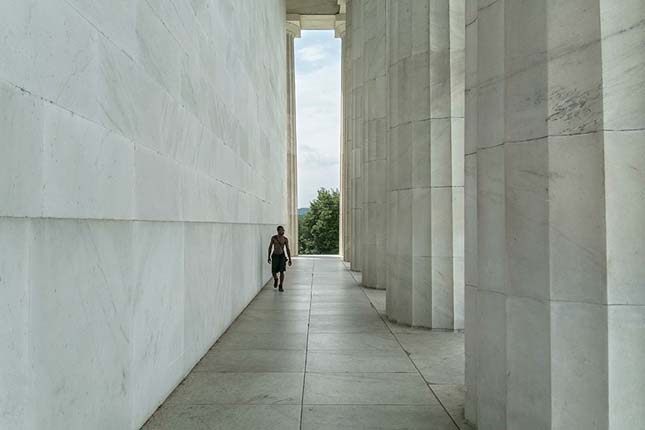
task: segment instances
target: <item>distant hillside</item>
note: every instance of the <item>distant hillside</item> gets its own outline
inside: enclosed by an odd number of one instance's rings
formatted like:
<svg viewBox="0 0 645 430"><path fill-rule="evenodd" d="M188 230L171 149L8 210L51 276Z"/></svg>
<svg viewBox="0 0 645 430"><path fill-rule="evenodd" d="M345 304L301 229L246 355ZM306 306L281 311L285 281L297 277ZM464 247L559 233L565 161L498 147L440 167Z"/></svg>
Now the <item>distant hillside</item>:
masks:
<svg viewBox="0 0 645 430"><path fill-rule="evenodd" d="M309 208L299 208L298 211L298 216L304 216L308 211L309 213Z"/></svg>

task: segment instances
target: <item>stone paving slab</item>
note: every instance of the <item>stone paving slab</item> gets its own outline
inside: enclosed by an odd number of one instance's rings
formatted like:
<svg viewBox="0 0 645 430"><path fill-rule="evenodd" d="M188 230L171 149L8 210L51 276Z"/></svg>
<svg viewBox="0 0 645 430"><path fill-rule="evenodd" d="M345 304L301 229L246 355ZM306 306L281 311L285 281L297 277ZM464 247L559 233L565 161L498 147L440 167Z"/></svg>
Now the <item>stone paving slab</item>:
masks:
<svg viewBox="0 0 645 430"><path fill-rule="evenodd" d="M142 429L150 430L349 429L471 430L463 419L463 334L432 331L401 326L388 322L384 315L385 291L363 290L338 258L310 258L301 267L299 259L286 276L284 293L279 293L268 283Z"/></svg>

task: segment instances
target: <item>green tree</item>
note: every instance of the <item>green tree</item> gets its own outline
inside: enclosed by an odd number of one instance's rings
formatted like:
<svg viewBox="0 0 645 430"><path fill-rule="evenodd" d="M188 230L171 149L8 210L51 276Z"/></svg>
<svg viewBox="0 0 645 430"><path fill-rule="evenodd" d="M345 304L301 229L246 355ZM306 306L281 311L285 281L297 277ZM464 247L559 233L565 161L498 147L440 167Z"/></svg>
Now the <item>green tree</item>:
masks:
<svg viewBox="0 0 645 430"><path fill-rule="evenodd" d="M322 188L318 190L317 197L311 202L310 209L305 215L299 218L299 254L339 254L339 210L340 196L338 190L329 190Z"/></svg>

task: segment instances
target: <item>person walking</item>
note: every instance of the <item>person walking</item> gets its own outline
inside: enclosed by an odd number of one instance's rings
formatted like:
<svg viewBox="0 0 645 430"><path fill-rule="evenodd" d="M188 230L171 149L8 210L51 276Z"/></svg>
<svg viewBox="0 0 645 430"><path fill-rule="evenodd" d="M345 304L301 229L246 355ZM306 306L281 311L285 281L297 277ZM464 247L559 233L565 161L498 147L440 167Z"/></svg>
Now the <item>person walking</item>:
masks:
<svg viewBox="0 0 645 430"><path fill-rule="evenodd" d="M288 238L284 235L285 231L282 226L277 226L277 235L272 236L270 242L268 250L268 262L272 267L272 274L274 281L274 288L279 287L279 291L283 292L284 273L286 270L287 261L290 267L292 264ZM279 275L279 286L278 283L278 273Z"/></svg>

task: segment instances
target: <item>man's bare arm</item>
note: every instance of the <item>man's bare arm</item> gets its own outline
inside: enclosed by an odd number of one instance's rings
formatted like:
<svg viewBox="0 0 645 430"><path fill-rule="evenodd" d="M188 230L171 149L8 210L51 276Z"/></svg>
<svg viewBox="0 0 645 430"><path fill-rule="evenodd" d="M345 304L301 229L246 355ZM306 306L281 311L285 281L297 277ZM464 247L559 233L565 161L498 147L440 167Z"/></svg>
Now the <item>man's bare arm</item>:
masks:
<svg viewBox="0 0 645 430"><path fill-rule="evenodd" d="M271 260L271 257L273 245L273 239L271 239L268 250L268 261L270 264Z"/></svg>

